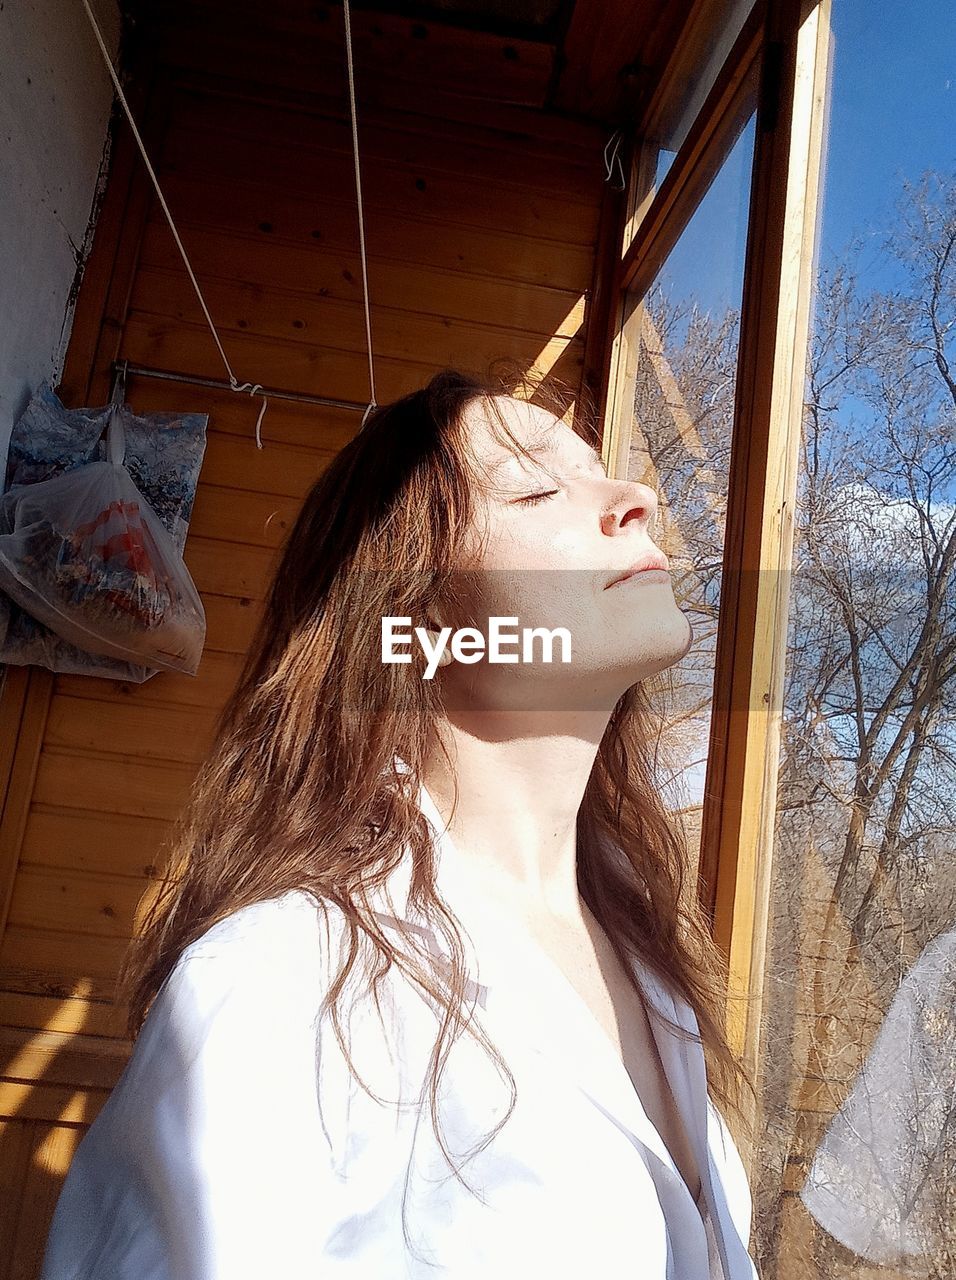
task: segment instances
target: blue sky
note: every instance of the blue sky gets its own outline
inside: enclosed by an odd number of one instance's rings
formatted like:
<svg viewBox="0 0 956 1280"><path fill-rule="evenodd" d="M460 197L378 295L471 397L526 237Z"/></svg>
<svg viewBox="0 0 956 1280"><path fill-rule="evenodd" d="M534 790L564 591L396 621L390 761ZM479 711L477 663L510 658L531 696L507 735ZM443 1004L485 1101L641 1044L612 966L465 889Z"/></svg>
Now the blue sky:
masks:
<svg viewBox="0 0 956 1280"><path fill-rule="evenodd" d="M892 219L904 177L915 181L927 168L956 173L956 4L951 0L884 0L876 5L858 0L834 0L832 25L834 29L832 99L822 228L824 250L839 250L854 233L865 232L878 239Z"/></svg>
<svg viewBox="0 0 956 1280"><path fill-rule="evenodd" d="M904 177L915 181L928 168L956 174L956 0L833 0L831 96L823 191L820 264L841 253L854 234L869 236L874 248L860 263L871 286L889 286L895 281L877 247L892 220ZM676 298L696 298L700 306L720 313L740 303L754 125L750 121L663 271L660 284Z"/></svg>
<svg viewBox="0 0 956 1280"><path fill-rule="evenodd" d="M916 182L928 168L956 176L956 0L833 0L830 101L820 227L820 266L841 258L852 237L861 236L868 242L858 264L867 287L890 289L897 283L897 270L879 247L893 221L904 178ZM663 270L658 283L675 301L688 299L717 315L740 305L755 124L751 119ZM690 803L701 803L706 764L702 761L681 773ZM840 410L862 419L866 412L845 396Z"/></svg>

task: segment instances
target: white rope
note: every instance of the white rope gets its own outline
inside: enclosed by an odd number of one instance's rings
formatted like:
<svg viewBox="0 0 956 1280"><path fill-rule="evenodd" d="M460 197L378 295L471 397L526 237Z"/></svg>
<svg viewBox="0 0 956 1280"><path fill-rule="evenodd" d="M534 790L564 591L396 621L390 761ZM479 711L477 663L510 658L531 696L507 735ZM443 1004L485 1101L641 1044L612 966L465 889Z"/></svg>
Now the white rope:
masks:
<svg viewBox="0 0 956 1280"><path fill-rule="evenodd" d="M87 0L81 0L110 76L168 222L228 375L231 391L261 394L263 403L256 424L256 445L262 449L261 424L269 400L258 383L239 383L231 367L155 172L132 114L95 17ZM365 411L360 428L364 426L369 413L376 408L363 205L361 187L349 5L348 0L344 0L345 27L355 178L358 207L364 302L371 400Z"/></svg>
<svg viewBox="0 0 956 1280"><path fill-rule="evenodd" d="M363 428L370 412L376 406L372 346L363 209L356 116L356 101L353 66L349 0L343 0L351 119L356 192L358 209L366 332L369 371L370 401L366 409L359 430Z"/></svg>
<svg viewBox="0 0 956 1280"><path fill-rule="evenodd" d="M626 185L622 162L620 156L620 149L623 139L623 134L621 130L617 130L611 136L605 146L604 155L606 174L605 181L610 182L616 167L619 177L619 181L613 188L620 191L625 190ZM609 149L611 153L610 160L608 155Z"/></svg>
<svg viewBox="0 0 956 1280"><path fill-rule="evenodd" d="M169 208L135 122L95 17L87 0L81 0L91 25L108 71L119 98L177 245L229 377L230 389L236 392L248 391L251 396L263 392L260 384L245 383L239 384L229 362ZM269 399L263 394L263 401L256 424L256 442L258 448L262 448L260 427Z"/></svg>

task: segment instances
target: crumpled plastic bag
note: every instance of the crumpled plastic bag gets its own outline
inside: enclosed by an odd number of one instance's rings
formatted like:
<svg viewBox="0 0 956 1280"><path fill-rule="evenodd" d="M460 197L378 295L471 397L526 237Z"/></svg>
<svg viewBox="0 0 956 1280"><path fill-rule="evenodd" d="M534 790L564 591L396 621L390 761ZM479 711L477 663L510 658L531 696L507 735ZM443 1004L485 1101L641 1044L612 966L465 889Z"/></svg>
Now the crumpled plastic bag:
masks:
<svg viewBox="0 0 956 1280"><path fill-rule="evenodd" d="M168 532L137 489L122 462L93 462L42 483L12 486L0 499L0 586L17 604L64 639L89 651L135 663L196 674L205 636L205 614L199 594Z"/></svg>
<svg viewBox="0 0 956 1280"><path fill-rule="evenodd" d="M163 528L181 560L206 441L207 414L168 412L135 413L125 402L93 408L66 409L47 381L40 385L12 431L6 471L7 488L36 486L110 457L104 428L115 422L125 443L124 465L133 484ZM3 592L0 586L0 663L39 665L58 672L141 682L156 674L161 667L96 651L66 639ZM188 666L172 668L192 674Z"/></svg>

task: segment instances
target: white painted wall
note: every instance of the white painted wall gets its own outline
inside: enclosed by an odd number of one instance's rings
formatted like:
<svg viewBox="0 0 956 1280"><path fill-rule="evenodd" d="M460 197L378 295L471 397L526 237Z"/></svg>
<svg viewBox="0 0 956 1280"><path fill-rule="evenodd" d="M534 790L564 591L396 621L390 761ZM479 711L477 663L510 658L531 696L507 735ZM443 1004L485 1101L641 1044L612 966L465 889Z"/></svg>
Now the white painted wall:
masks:
<svg viewBox="0 0 956 1280"><path fill-rule="evenodd" d="M0 0L0 490L12 426L38 384L47 377L55 387L62 373L72 320L76 292L92 239L93 222L107 164L107 135L113 89L81 0ZM115 63L121 20L116 0L89 0Z"/></svg>

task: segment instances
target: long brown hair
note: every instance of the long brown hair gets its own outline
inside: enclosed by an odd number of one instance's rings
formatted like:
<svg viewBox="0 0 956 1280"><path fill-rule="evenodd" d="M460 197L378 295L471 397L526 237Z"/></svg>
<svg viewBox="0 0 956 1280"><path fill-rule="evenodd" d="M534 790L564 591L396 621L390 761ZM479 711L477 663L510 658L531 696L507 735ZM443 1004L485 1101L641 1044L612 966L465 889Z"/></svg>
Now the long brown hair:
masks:
<svg viewBox="0 0 956 1280"><path fill-rule="evenodd" d="M375 409L310 490L281 552L263 613L234 690L219 716L213 749L197 773L188 802L172 829L168 862L128 951L116 990L129 1009L128 1033L135 1038L160 987L185 948L221 919L247 905L301 889L338 911L346 925L347 957L323 1000L350 1068L361 1079L342 1032L340 997L365 947L371 958L362 969L378 1002L378 985L393 963L434 1000L443 1017L430 1063L429 1094L436 1136L448 1159L438 1122L438 1080L452 1042L464 1026L464 955L455 917L436 893L431 833L415 799L424 759L441 711L440 680L422 680L416 667L380 662L382 616L430 617L445 607L474 510L463 410L479 398L496 414L512 447L520 450L493 397L516 395L564 417L574 396L564 383L532 384L514 372L485 377L446 368L421 389ZM682 830L663 805L656 775L659 726L649 691L639 682L620 697L601 741L576 823L579 892L623 962L634 955L691 1005L699 1021L713 1097L740 1120L740 1085L750 1083L724 1037L726 968L687 879L688 853ZM381 885L407 852L412 860L411 901L445 939L452 963L439 974L409 936L396 948L368 909L367 890ZM595 444L595 423L577 401L573 426ZM508 1068L492 1043L479 1035L498 1065ZM485 1146L511 1114L510 1110L476 1150ZM396 755L409 767L403 776L395 770Z"/></svg>

